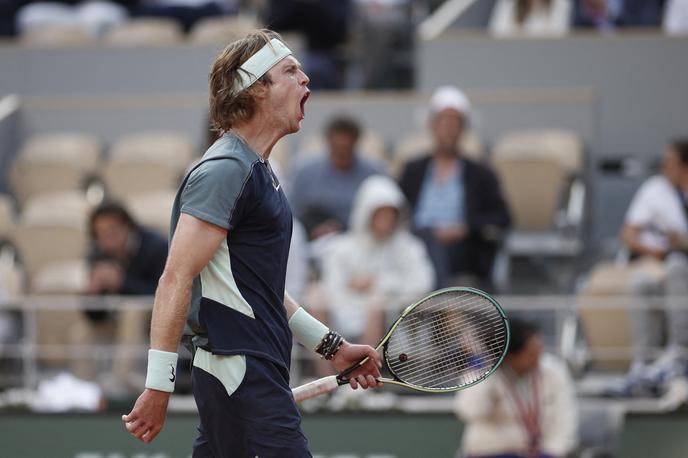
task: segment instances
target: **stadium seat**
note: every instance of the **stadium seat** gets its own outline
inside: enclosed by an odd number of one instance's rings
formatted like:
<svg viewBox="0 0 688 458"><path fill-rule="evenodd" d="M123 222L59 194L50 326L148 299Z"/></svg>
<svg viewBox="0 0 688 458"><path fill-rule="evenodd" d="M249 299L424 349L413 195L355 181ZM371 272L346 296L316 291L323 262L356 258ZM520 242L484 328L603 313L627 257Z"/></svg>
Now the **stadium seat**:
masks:
<svg viewBox="0 0 688 458"><path fill-rule="evenodd" d="M119 200L126 200L131 196L157 191L176 189L185 170L194 159L196 151L192 143L184 136L168 132L146 132L125 136L112 147L109 160L102 169L100 175L104 182L108 194L112 197Z"/></svg>
<svg viewBox="0 0 688 458"><path fill-rule="evenodd" d="M191 43L199 45L225 45L243 37L253 30L259 27L253 19L244 17L212 17L201 20L195 24L190 33L189 39Z"/></svg>
<svg viewBox="0 0 688 458"><path fill-rule="evenodd" d="M358 149L363 156L387 165L386 145L384 140L378 133L368 130L362 133L358 143ZM325 138L320 133L307 136L300 142L299 149L299 160L313 158L323 154L327 148Z"/></svg>
<svg viewBox="0 0 688 458"><path fill-rule="evenodd" d="M507 159L499 158L494 161L495 168L500 177L501 185L508 200L514 221L514 227L519 230L534 231L547 231L553 227L559 204L561 194L566 178L566 173L557 163L546 159Z"/></svg>
<svg viewBox="0 0 688 458"><path fill-rule="evenodd" d="M407 134L401 137L394 146L393 156L390 167L390 174L397 177L401 172L404 165L407 161L417 158L429 152L432 147L432 138L429 132L419 131ZM461 146L466 157L479 161L483 159L483 146L479 138L475 132L470 131L465 134L461 140Z"/></svg>
<svg viewBox="0 0 688 458"><path fill-rule="evenodd" d="M125 201L125 207L131 212L132 216L139 224L159 231L166 236L168 235L172 207L176 193L176 190L161 190L143 194L129 195Z"/></svg>
<svg viewBox="0 0 688 458"><path fill-rule="evenodd" d="M125 201L133 196L156 191L176 189L179 183L181 174L176 168L153 162L130 160L113 160L105 164L100 176L104 181L107 193L112 199Z"/></svg>
<svg viewBox="0 0 688 458"><path fill-rule="evenodd" d="M49 193L57 191L74 191L84 187L89 177L95 170L100 159L101 149L98 140L93 136L87 134L73 133L54 133L35 136L28 140L19 152L17 158L12 165L10 173L10 183L21 206L31 197L44 193Z"/></svg>
<svg viewBox="0 0 688 458"><path fill-rule="evenodd" d="M35 276L43 269L55 263L80 260L84 256L87 245L86 222L90 206L83 194L67 192L34 197L26 205L11 238L18 250L22 264L29 280L30 290Z"/></svg>
<svg viewBox="0 0 688 458"><path fill-rule="evenodd" d="M52 263L38 270L34 275L31 287L32 294L82 294L88 291L88 267L85 260L79 259Z"/></svg>
<svg viewBox="0 0 688 458"><path fill-rule="evenodd" d="M105 44L112 46L127 47L141 47L167 45L179 43L183 40L183 32L180 25L172 19L160 18L139 18L137 19L132 19L127 22L113 26L105 35L104 40Z"/></svg>
<svg viewBox="0 0 688 458"><path fill-rule="evenodd" d="M582 247L582 230L585 196L585 184L581 176L583 167L583 146L579 137L573 132L554 129L512 131L502 136L495 145L491 161L500 179L503 190L512 212L514 226L505 243L506 273L507 279L509 259L513 256L540 257L544 258L561 257L571 260L580 254ZM504 287L506 279L498 279Z"/></svg>
<svg viewBox="0 0 688 458"><path fill-rule="evenodd" d="M52 48L84 46L93 44L94 40L85 27L77 25L53 25L47 26L33 27L23 32L20 37L20 43L26 46L35 47L48 47Z"/></svg>
<svg viewBox="0 0 688 458"><path fill-rule="evenodd" d="M157 131L147 131L124 136L112 146L109 155L109 160L152 162L176 167L180 172L184 170L198 153L192 142L185 136L175 132Z"/></svg>
<svg viewBox="0 0 688 458"><path fill-rule="evenodd" d="M27 201L20 216L20 224L57 224L67 226L75 226L85 228L91 207L90 203L87 199L84 193L76 191L63 191L37 196Z"/></svg>
<svg viewBox="0 0 688 458"><path fill-rule="evenodd" d="M0 290L2 291L4 300L18 297L24 293L25 278L23 270L13 262L8 262L3 259L0 259Z"/></svg>
<svg viewBox="0 0 688 458"><path fill-rule="evenodd" d="M593 268L578 297L579 309L579 314L583 328L583 333L587 342L594 367L601 369L627 369L630 358L630 319L626 304L628 290L627 285L631 272L628 266L610 262L601 262ZM603 302L607 305L615 305L618 307L597 307ZM611 300L616 297L616 301Z"/></svg>
<svg viewBox="0 0 688 458"><path fill-rule="evenodd" d="M517 229L530 230L550 230L557 224L556 220L560 202L566 191L567 180L581 171L583 158L581 142L574 133L554 130L514 131L503 136L496 144L492 158L494 166L501 179L505 194L511 206Z"/></svg>

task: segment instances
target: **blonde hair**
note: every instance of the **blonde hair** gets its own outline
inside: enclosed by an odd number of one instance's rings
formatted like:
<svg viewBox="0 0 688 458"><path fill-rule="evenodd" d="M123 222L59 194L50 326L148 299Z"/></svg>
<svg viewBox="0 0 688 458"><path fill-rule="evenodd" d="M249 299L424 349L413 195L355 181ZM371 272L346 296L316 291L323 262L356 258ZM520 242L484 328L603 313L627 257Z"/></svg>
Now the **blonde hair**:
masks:
<svg viewBox="0 0 688 458"><path fill-rule="evenodd" d="M245 37L230 44L218 55L213 63L209 76L209 112L210 126L212 130L222 133L229 131L236 124L248 120L253 116L256 104L255 93L263 87L271 85L273 81L267 73L260 78L250 87L235 94L234 86L239 71L244 71L239 67L274 38L281 39L279 34L271 30L261 29L250 33Z"/></svg>

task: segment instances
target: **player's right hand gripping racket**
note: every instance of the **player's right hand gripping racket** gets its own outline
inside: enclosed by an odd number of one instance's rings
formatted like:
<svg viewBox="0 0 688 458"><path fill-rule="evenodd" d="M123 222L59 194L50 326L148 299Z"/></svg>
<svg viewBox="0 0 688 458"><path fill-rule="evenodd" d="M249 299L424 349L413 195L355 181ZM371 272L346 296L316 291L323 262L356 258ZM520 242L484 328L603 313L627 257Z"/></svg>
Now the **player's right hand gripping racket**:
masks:
<svg viewBox="0 0 688 458"><path fill-rule="evenodd" d="M480 290L464 287L456 287L437 291L406 308L375 348L383 351L383 358L392 378L380 378L381 382L394 384L425 392L451 392L471 386L485 379L497 369L506 354L509 341L509 330L507 317L498 302ZM294 399L298 402L332 391L348 382L347 376L367 360L364 359L339 374L319 379L293 389Z"/></svg>

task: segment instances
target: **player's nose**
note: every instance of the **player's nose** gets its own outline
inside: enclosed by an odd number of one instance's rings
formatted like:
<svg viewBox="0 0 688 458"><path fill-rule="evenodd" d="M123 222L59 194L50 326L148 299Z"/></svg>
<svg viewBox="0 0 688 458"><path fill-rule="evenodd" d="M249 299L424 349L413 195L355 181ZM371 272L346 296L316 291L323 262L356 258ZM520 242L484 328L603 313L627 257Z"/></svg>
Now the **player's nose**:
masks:
<svg viewBox="0 0 688 458"><path fill-rule="evenodd" d="M309 78L303 70L300 70L301 76L300 84L305 86L306 85L310 82L310 80Z"/></svg>

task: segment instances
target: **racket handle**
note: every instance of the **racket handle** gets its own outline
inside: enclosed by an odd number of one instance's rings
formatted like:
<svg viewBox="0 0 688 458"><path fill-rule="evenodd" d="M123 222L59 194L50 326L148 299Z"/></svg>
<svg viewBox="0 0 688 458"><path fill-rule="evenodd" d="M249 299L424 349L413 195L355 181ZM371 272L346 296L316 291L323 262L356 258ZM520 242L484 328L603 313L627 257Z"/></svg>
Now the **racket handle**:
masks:
<svg viewBox="0 0 688 458"><path fill-rule="evenodd" d="M295 401L298 403L303 401L335 390L339 385L336 375L325 377L298 387L293 388L292 391Z"/></svg>

